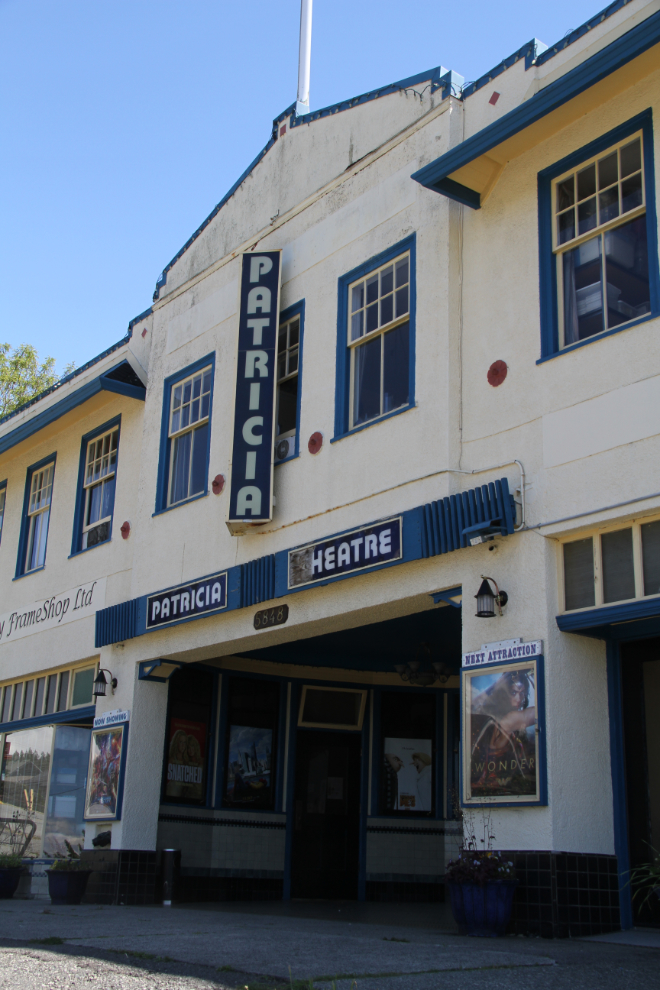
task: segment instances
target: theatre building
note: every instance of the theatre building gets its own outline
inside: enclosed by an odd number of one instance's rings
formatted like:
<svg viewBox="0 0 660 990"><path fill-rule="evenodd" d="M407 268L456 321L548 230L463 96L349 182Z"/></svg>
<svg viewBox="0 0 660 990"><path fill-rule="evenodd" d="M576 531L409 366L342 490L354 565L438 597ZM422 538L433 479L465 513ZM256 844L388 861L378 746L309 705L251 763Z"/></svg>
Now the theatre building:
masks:
<svg viewBox="0 0 660 990"><path fill-rule="evenodd" d="M441 901L446 864L458 852L464 828L488 809L496 848L510 851L519 879L512 930L559 937L660 922L658 909L633 906L627 872L660 843L660 503L660 288L656 205L660 84L660 12L647 0L617 1L552 47L533 39L471 84L442 66L314 113L282 112L264 149L160 275L152 303L118 344L0 423L0 731L3 735L0 848L20 851L32 868L23 893L44 896L44 865L73 845L93 867L87 900L133 904L159 899L161 850L181 850L175 900L294 899Z"/></svg>

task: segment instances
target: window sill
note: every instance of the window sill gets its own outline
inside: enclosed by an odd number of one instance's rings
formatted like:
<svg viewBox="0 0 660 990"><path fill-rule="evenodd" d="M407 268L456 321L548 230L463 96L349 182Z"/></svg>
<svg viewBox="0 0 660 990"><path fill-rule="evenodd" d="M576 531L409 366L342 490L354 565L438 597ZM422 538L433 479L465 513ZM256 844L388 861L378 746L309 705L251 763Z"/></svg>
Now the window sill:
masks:
<svg viewBox="0 0 660 990"><path fill-rule="evenodd" d="M299 452L295 452L297 453L292 454L287 457L280 460L274 462L274 466L276 467L281 464L283 464L298 458L299 456Z"/></svg>
<svg viewBox="0 0 660 990"><path fill-rule="evenodd" d="M90 547L83 548L74 552L69 555L67 559L71 559L87 552L107 545L112 542L112 537L109 537L108 539L101 542Z"/></svg>
<svg viewBox="0 0 660 990"><path fill-rule="evenodd" d="M384 415L378 418L365 423L343 433L338 434L331 439L329 443L334 443L360 432L364 430L377 425L391 418L416 408L416 403L412 403Z"/></svg>
<svg viewBox="0 0 660 990"><path fill-rule="evenodd" d="M175 510L190 504L200 499L208 496L209 492L207 490L188 499L178 502L173 505L157 510L151 515L153 517Z"/></svg>
<svg viewBox="0 0 660 990"><path fill-rule="evenodd" d="M543 356L536 361L537 365L571 352L584 346L594 343L610 336L633 328L641 324L657 318L660 314L660 312L656 311L640 317L639 318L619 327L616 327L570 345L552 353Z"/></svg>
<svg viewBox="0 0 660 990"><path fill-rule="evenodd" d="M12 580L18 580L25 577L33 575L45 569L45 564L40 567L25 572L21 574L16 575Z"/></svg>

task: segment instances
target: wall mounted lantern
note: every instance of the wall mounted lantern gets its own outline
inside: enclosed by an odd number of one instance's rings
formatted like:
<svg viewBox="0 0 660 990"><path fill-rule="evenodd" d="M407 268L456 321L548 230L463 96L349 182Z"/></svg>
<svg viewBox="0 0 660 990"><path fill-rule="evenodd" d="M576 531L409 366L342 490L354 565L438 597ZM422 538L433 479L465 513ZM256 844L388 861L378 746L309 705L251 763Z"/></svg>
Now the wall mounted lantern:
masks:
<svg viewBox="0 0 660 990"><path fill-rule="evenodd" d="M495 617L495 606L500 617L503 615L502 608L508 603L508 594L504 591L500 591L496 582L492 578L482 575L482 583L475 598L477 599L477 607L476 616L486 618ZM496 591L493 594L489 581L495 586Z"/></svg>
<svg viewBox="0 0 660 990"><path fill-rule="evenodd" d="M113 676L109 670L100 667L98 673L94 681L93 694L94 698L101 697L105 697L106 695L107 680L105 675L106 673L110 675L110 682L113 695L117 685L117 678Z"/></svg>

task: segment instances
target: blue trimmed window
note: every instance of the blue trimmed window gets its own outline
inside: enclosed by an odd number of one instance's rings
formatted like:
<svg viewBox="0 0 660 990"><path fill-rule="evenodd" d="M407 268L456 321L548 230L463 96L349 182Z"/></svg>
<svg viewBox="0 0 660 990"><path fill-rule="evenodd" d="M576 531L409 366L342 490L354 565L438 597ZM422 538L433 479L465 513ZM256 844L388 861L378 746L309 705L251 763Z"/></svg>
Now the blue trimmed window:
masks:
<svg viewBox="0 0 660 990"><path fill-rule="evenodd" d="M72 555L109 541L112 533L120 425L120 417L117 417L82 437L72 548Z"/></svg>
<svg viewBox="0 0 660 990"><path fill-rule="evenodd" d="M338 290L338 324L335 439L414 406L415 276L415 236L412 235L340 278Z"/></svg>
<svg viewBox="0 0 660 990"><path fill-rule="evenodd" d="M7 483L6 480L0 483L0 545L2 541L3 526L6 502L6 495Z"/></svg>
<svg viewBox="0 0 660 990"><path fill-rule="evenodd" d="M212 402L215 355L211 354L166 379L164 385L163 407L156 512L164 511L197 497L207 494Z"/></svg>
<svg viewBox="0 0 660 990"><path fill-rule="evenodd" d="M303 341L305 304L304 300L288 308L280 314L278 336L275 453L275 464L299 455L299 435Z"/></svg>
<svg viewBox="0 0 660 990"><path fill-rule="evenodd" d="M17 562L16 577L41 569L45 564L56 455L54 454L28 468L26 483L22 521Z"/></svg>
<svg viewBox="0 0 660 990"><path fill-rule="evenodd" d="M542 360L658 315L660 311L651 111L647 111L539 174L539 216L541 283Z"/></svg>

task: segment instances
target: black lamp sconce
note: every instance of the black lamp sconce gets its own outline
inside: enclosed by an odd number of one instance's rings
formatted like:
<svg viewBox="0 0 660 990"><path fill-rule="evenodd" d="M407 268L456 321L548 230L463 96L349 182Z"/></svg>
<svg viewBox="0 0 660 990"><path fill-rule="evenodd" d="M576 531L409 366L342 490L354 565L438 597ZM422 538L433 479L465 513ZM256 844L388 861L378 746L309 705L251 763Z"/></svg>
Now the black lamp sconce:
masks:
<svg viewBox="0 0 660 990"><path fill-rule="evenodd" d="M475 598L477 599L477 607L476 616L486 618L495 617L495 606L500 617L503 615L502 609L508 603L508 594L504 591L500 591L496 582L492 578L482 575L482 583ZM493 593L490 583L496 588L495 593Z"/></svg>
<svg viewBox="0 0 660 990"><path fill-rule="evenodd" d="M109 670L100 667L98 673L94 681L93 694L94 698L101 697L105 697L108 681L105 676L106 672L110 677L110 683L113 695L117 685L117 678L113 676Z"/></svg>
<svg viewBox="0 0 660 990"><path fill-rule="evenodd" d="M417 686L430 686L437 680L441 684L445 684L453 672L451 668L447 666L442 662L433 662L429 665L432 669L422 669L422 662L416 659L405 664L394 665L396 671L404 682ZM431 652L429 643L421 643L417 655L423 650L429 657Z"/></svg>

